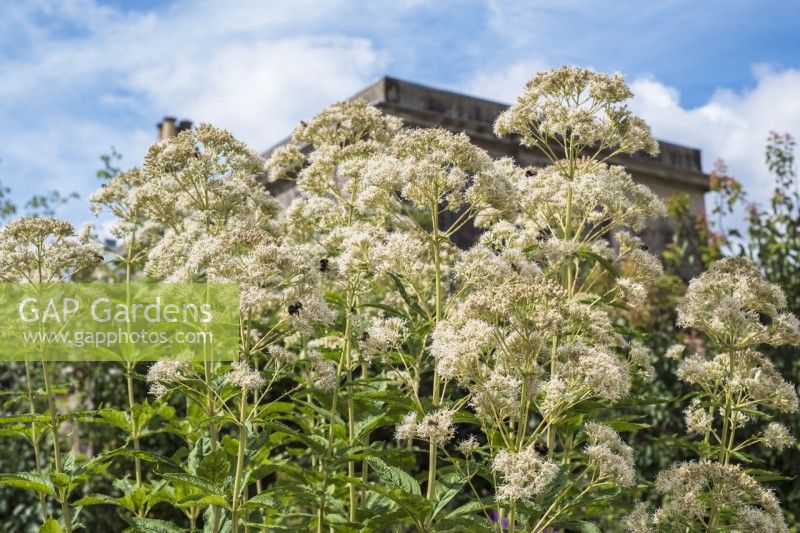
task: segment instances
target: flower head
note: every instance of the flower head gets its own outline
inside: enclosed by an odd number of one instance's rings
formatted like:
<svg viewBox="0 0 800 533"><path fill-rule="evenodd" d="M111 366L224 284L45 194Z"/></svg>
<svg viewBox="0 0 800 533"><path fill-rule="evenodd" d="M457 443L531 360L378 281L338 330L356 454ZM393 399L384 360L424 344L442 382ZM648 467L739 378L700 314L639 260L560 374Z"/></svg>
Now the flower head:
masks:
<svg viewBox="0 0 800 533"><path fill-rule="evenodd" d="M584 428L588 437L589 443L584 450L591 464L600 475L609 478L621 486L626 487L632 486L635 481L634 457L632 448L622 441L618 434L611 427L597 423L587 423Z"/></svg>
<svg viewBox="0 0 800 533"><path fill-rule="evenodd" d="M258 390L264 387L265 383L259 372L249 367L247 363L242 361L236 361L231 363L231 371L225 376L225 381L246 391L253 391Z"/></svg>
<svg viewBox="0 0 800 533"><path fill-rule="evenodd" d="M782 424L775 422L771 422L765 429L763 433L763 437L765 444L769 447L779 451L794 445L796 440L791 434L788 428Z"/></svg>
<svg viewBox="0 0 800 533"><path fill-rule="evenodd" d="M657 153L658 146L645 122L632 114L623 103L633 96L620 74L608 75L581 68L567 66L537 73L526 85L522 93L511 107L500 115L495 124L495 133L501 137L513 134L521 134L524 145L532 147L541 146L550 141L570 138L581 147L596 145L612 147L622 152L630 153L641 150L653 155Z"/></svg>
<svg viewBox="0 0 800 533"><path fill-rule="evenodd" d="M559 471L559 466L541 455L532 444L518 452L500 451L495 457L492 463L492 470L498 474L503 481L498 487L496 496L499 501L509 501L528 500L543 491Z"/></svg>

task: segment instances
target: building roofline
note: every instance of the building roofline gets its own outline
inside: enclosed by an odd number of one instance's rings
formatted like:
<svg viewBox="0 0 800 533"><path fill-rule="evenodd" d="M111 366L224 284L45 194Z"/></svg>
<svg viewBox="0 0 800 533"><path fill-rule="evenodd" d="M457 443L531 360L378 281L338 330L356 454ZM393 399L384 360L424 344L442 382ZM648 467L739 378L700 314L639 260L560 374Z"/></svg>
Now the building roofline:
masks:
<svg viewBox="0 0 800 533"><path fill-rule="evenodd" d="M446 95L467 102L474 102L496 107L502 112L511 106L511 104L458 92L418 83L387 75L379 78L374 82L347 99L352 100L368 95L377 89L383 97L374 101L364 98L374 105L382 103L391 103L391 100L387 97L386 88L392 84L396 84L401 87L414 88L419 90L442 95ZM663 145L693 150L700 152L700 148L679 143L658 139L659 145Z"/></svg>
<svg viewBox="0 0 800 533"><path fill-rule="evenodd" d="M463 130L475 139L511 154L533 151L521 146L516 138L499 138L494 135L493 127L496 117L508 108L508 104L424 85L389 76L383 76L348 99L352 100L360 98L401 118L410 125L423 127L440 126L456 131ZM676 181L709 191L709 178L702 170L700 149L658 140L662 152L655 158L643 153L613 158L613 163L626 165L632 172L644 174L669 181ZM275 146L283 145L284 141Z"/></svg>

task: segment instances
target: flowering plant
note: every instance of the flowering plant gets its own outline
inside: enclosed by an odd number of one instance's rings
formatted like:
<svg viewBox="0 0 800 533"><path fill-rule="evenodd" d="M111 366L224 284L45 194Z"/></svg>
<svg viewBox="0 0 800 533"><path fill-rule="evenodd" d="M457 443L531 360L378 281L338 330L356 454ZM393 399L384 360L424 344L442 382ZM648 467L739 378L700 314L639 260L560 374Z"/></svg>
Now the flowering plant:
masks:
<svg viewBox="0 0 800 533"><path fill-rule="evenodd" d="M38 394L33 362L25 361L25 389L14 396L28 409L2 417L4 432L30 442L36 462L34 470L0 474L0 484L36 493L44 531L68 531L101 521L95 508L111 505L133 531L509 531L597 531L600 526L645 531L786 530L780 504L749 469L749 448L762 444L776 448L795 446L788 429L770 420L766 409L794 413L798 402L794 387L783 380L758 347L800 342L800 328L778 287L763 280L754 265L741 258L722 259L695 280L678 308L680 325L706 335L706 351L672 347L664 357L680 360L676 375L695 391L685 413L688 432L697 435L697 459L671 467L654 480L660 508L626 505L648 489L625 433L648 426L642 412L656 356L641 342L645 335L624 326L624 313L647 308L649 286L661 275L660 259L646 251L637 233L667 212L658 197L617 164L622 155L658 153L648 126L625 106L631 94L621 76L565 67L535 75L495 125L497 136L515 135L550 161L545 168L520 168L512 159L494 159L463 135L440 129L412 130L362 101L338 103L297 128L288 143L273 152L266 163L228 132L206 125L152 145L140 168L113 175L92 198L95 211L108 210L118 219L112 231L122 244L102 256L88 234L76 239L69 224L48 218L14 220L0 232L0 279L44 285L86 272L131 286L134 280L200 284L226 281L240 286L239 348L228 363L208 356L195 363L172 352L148 367L126 357L111 366L125 377L125 401L63 413L56 403L81 395L77 389L55 387L51 366L42 362L45 395ZM104 427L116 437L88 452L62 452L82 431L65 432L64 423L76 421ZM265 170L267 182L293 181L292 197L282 206L257 179ZM463 237L465 228L481 229L472 242ZM41 443L45 434L52 442L52 461ZM744 429L762 420L768 423L754 432Z"/></svg>

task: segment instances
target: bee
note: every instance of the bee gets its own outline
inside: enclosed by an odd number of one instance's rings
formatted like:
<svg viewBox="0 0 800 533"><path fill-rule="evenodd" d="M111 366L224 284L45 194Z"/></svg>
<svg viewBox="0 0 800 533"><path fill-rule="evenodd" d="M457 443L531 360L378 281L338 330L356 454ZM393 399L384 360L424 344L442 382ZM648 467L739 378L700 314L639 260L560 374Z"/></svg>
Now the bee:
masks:
<svg viewBox="0 0 800 533"><path fill-rule="evenodd" d="M289 315L297 315L301 311L303 307L302 303L299 301L289 305L287 309Z"/></svg>
<svg viewBox="0 0 800 533"><path fill-rule="evenodd" d="M549 451L548 447L537 442L533 445L535 451L540 454L542 455L546 455Z"/></svg>
<svg viewBox="0 0 800 533"><path fill-rule="evenodd" d="M329 260L326 258L324 258L319 260L319 268L320 272L327 272L329 269Z"/></svg>
<svg viewBox="0 0 800 533"><path fill-rule="evenodd" d="M361 342L365 342L369 340L370 336L368 332L364 331L366 332L363 332L360 338Z"/></svg>

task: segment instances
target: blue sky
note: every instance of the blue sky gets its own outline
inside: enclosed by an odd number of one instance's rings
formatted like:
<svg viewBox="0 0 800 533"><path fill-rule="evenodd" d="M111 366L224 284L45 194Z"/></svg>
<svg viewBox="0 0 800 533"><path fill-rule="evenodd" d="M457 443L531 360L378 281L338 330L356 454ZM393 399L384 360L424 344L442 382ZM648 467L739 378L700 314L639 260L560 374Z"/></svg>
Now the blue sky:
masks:
<svg viewBox="0 0 800 533"><path fill-rule="evenodd" d="M762 199L770 184L762 169L764 139L770 129L800 133L800 4L788 1L585 1L424 1L406 0L359 2L294 0L289 2L41 1L19 2L0 0L0 180L21 200L44 190L76 191L83 196L60 213L77 224L91 219L85 197L97 187L98 156L114 145L123 155L123 167L136 165L155 134L155 124L164 114L222 125L261 151L285 136L295 124L385 74L509 102L535 70L568 63L625 74L637 95L633 105L661 138L702 148L705 168L722 156L751 190L752 199Z"/></svg>

